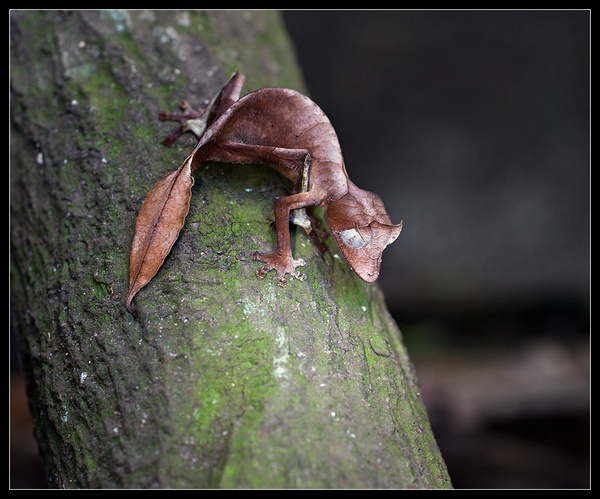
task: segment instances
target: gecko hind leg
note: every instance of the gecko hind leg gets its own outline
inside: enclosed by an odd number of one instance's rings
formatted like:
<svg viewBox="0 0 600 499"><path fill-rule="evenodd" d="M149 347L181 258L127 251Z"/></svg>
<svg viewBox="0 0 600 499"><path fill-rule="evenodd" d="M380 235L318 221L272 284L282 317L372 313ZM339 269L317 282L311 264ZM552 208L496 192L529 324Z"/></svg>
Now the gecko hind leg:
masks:
<svg viewBox="0 0 600 499"><path fill-rule="evenodd" d="M182 113L173 113L162 111L159 114L159 120L164 121L179 121L179 126L170 134L165 138L163 142L166 146L170 146L181 136L189 130L199 139L206 129L224 113L234 102L238 100L246 77L241 73L236 71L213 98L206 109L194 110L187 101L183 101L180 106Z"/></svg>

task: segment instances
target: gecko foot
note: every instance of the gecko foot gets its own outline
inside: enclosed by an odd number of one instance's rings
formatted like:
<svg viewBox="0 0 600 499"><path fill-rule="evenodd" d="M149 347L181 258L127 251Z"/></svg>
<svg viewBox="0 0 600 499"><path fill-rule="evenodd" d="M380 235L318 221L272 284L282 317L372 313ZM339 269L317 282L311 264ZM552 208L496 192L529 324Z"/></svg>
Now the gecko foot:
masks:
<svg viewBox="0 0 600 499"><path fill-rule="evenodd" d="M189 129L187 126L189 121L197 119L203 116L206 110L202 109L198 111L194 110L190 104L186 101L184 101L179 105L183 112L181 113L173 113L165 111L161 111L159 114L159 120L164 121L178 121L180 124L174 131L165 138L163 142L166 146L170 146Z"/></svg>
<svg viewBox="0 0 600 499"><path fill-rule="evenodd" d="M285 257L276 252L265 254L256 252L252 254L252 259L264 262L266 265L257 270L256 274L258 279L263 279L272 270L276 270L278 285L282 287L286 286L285 274L289 274L299 280L304 280L305 276L296 270L296 267L305 265L305 261L302 259L295 260L290 257Z"/></svg>

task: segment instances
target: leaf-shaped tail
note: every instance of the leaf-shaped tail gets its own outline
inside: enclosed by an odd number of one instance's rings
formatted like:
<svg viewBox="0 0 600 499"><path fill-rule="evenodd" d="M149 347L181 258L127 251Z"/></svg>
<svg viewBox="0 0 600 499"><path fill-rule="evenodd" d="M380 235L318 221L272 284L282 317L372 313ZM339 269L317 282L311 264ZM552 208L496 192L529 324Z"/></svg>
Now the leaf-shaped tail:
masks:
<svg viewBox="0 0 600 499"><path fill-rule="evenodd" d="M129 283L129 289L126 301L126 307L133 315L132 301L136 293L154 277L162 265L176 240L183 225L189 209L191 196L191 189L194 183L194 179L191 175L191 155L184 162L179 169L168 174L153 187L146 198L139 212L130 256Z"/></svg>

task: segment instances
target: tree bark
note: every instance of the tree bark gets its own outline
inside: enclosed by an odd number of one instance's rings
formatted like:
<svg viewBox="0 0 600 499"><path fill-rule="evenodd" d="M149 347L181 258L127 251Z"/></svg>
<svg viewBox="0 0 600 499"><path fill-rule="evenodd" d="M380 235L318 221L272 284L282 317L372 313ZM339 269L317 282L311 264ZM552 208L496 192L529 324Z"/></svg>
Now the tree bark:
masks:
<svg viewBox="0 0 600 499"><path fill-rule="evenodd" d="M138 319L126 312L129 252L137 214L145 195L160 178L178 167L194 145L193 136L183 138L171 149L160 144L174 124L156 121L159 110L174 110L183 98L200 107L210 99L235 69L247 74L245 92L264 86L304 87L278 14L267 11L11 11L10 199L11 215L11 317L22 353L36 435L50 486L67 488L207 488L452 487L431 430L412 366L378 286L363 283L338 256L330 235L322 257L301 230L294 233L294 256L306 260L304 281L290 280L286 288L277 287L274 274L259 282L250 253L274 249L273 199L290 188L276 172L264 167L206 164L196 171L190 212L172 252L155 278L135 297Z"/></svg>

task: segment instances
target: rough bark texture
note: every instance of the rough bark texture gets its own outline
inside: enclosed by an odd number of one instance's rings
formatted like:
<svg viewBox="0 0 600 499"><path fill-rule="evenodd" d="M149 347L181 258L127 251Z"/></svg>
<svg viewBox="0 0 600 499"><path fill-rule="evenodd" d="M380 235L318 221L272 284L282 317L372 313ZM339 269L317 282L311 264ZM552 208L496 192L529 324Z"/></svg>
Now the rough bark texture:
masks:
<svg viewBox="0 0 600 499"><path fill-rule="evenodd" d="M169 258L152 282L136 296L137 320L125 311L129 251L138 210L149 189L169 171L176 169L195 143L191 136L169 150L159 141L173 126L156 121L160 109L174 110L181 99L203 105L236 68L248 75L245 91L268 85L303 89L289 44L276 12L11 11L11 314L23 355L37 437L51 487L365 487L450 488L450 480L430 428L413 369L378 287L362 282L337 255L330 236L327 253L321 257L302 231L294 233L295 257L306 259L305 281L291 280L285 289L277 286L275 275L258 282L250 253L274 248L272 201L289 187L275 172L267 168L209 164L197 170L190 214Z"/></svg>

